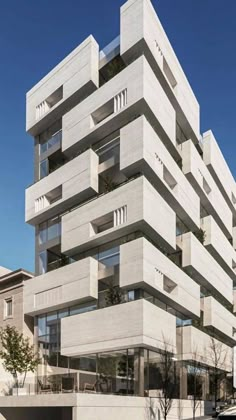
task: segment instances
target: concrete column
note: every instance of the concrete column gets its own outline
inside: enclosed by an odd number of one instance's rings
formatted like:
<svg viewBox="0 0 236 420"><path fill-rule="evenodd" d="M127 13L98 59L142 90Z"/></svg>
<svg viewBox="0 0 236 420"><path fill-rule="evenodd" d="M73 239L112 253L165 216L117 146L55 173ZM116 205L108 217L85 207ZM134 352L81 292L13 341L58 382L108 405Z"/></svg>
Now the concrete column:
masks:
<svg viewBox="0 0 236 420"><path fill-rule="evenodd" d="M187 371L187 367L185 366L180 366L179 374L180 380L180 399L187 399L188 390L187 377L188 379Z"/></svg>
<svg viewBox="0 0 236 420"><path fill-rule="evenodd" d="M144 396L144 349L135 349L134 352L134 391L135 395Z"/></svg>
<svg viewBox="0 0 236 420"><path fill-rule="evenodd" d="M72 407L72 420L79 420L78 415L78 407L76 406L74 407Z"/></svg>
<svg viewBox="0 0 236 420"><path fill-rule="evenodd" d="M209 389L210 385L209 380L209 374L207 371L206 373L202 380L202 399L205 400L206 400L207 395L209 395Z"/></svg>

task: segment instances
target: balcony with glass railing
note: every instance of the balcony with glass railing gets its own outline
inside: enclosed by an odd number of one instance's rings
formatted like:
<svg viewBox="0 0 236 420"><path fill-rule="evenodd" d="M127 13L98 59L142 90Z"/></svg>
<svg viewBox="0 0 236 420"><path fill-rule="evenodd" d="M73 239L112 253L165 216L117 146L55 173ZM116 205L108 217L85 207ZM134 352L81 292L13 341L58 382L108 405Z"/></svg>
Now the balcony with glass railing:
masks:
<svg viewBox="0 0 236 420"><path fill-rule="evenodd" d="M41 155L51 150L53 151L56 147L57 148L56 146L60 147L61 146L62 136L62 131L61 129L55 133L46 141L40 144L40 155Z"/></svg>

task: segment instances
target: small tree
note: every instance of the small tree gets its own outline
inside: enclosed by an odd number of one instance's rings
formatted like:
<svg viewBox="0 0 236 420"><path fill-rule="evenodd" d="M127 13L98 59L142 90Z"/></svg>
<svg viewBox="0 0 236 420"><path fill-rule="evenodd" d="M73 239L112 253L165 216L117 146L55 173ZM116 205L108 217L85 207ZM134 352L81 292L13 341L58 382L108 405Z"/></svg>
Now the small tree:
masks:
<svg viewBox="0 0 236 420"><path fill-rule="evenodd" d="M111 306L123 303L123 294L121 289L119 286L115 286L113 282L111 282L108 289L106 291L105 298L106 306Z"/></svg>
<svg viewBox="0 0 236 420"><path fill-rule="evenodd" d="M172 406L173 401L175 392L175 385L176 380L175 373L175 360L173 356L173 352L171 352L167 343L163 338L164 345L164 349L160 355L160 387L162 392L159 398L160 407L164 420L166 420L169 412Z"/></svg>
<svg viewBox="0 0 236 420"><path fill-rule="evenodd" d="M5 328L1 328L0 333L0 339L1 347L0 356L3 361L3 365L6 370L14 377L15 384L18 388L19 384L19 375L24 375L23 380L21 384L23 388L26 378L27 372L34 372L39 364L40 360L34 352L34 347L30 343L29 338L24 338L23 334L18 331L16 327L7 325Z"/></svg>
<svg viewBox="0 0 236 420"><path fill-rule="evenodd" d="M192 404L193 416L193 420L195 420L197 410L200 404L200 400L202 399L202 373L203 369L202 366L201 361L198 360L198 354L197 349L193 354L193 359L190 366L189 367L189 371L188 373L190 381L189 381L191 385L190 389L190 393L192 396Z"/></svg>
<svg viewBox="0 0 236 420"><path fill-rule="evenodd" d="M199 241L204 245L206 238L206 231L204 231L204 230L200 228L198 231L194 232L194 234Z"/></svg>
<svg viewBox="0 0 236 420"><path fill-rule="evenodd" d="M209 348L208 356L210 361L213 367L212 374L212 388L214 399L214 407L216 410L217 401L219 392L221 388L222 382L226 379L225 364L227 356L227 351L223 343L219 341L216 341L212 336L211 338Z"/></svg>

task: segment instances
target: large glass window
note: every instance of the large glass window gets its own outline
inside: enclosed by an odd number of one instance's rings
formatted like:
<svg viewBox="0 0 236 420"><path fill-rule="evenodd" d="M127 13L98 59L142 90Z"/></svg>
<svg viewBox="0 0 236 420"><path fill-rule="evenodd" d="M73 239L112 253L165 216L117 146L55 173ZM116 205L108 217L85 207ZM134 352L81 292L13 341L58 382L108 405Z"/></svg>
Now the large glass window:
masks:
<svg viewBox="0 0 236 420"><path fill-rule="evenodd" d="M40 164L40 179L41 179L47 176L48 174L48 159L45 159L41 161Z"/></svg>
<svg viewBox="0 0 236 420"><path fill-rule="evenodd" d="M53 239L57 238L61 236L61 221L59 217L55 217L55 218L49 220L39 225L39 243L42 244Z"/></svg>
<svg viewBox="0 0 236 420"><path fill-rule="evenodd" d="M46 250L41 252L40 251L39 258L39 274L43 274L47 272L47 252Z"/></svg>
<svg viewBox="0 0 236 420"><path fill-rule="evenodd" d="M40 144L40 155L44 153L54 146L56 145L60 145L61 144L62 134L62 130L59 130L58 132L54 134L46 141Z"/></svg>
<svg viewBox="0 0 236 420"><path fill-rule="evenodd" d="M98 252L98 254L94 257L98 259L98 261L108 267L114 266L119 264L119 254L120 256L119 246L102 251L102 250Z"/></svg>

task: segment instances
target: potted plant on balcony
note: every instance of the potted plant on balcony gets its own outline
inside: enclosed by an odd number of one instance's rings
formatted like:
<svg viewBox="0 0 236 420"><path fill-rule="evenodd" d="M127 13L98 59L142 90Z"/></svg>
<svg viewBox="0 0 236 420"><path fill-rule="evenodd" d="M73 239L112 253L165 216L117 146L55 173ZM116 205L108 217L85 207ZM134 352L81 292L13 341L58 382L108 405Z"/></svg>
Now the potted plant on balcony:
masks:
<svg viewBox="0 0 236 420"><path fill-rule="evenodd" d="M28 372L35 372L40 360L35 353L33 345L31 345L28 337L25 338L22 333L17 330L15 326L11 326L7 325L5 328L1 328L0 333L0 342L1 346L0 357L2 360L3 366L7 372L9 372L13 377L14 383L12 389L12 395L27 395L27 390L25 384L26 376Z"/></svg>

